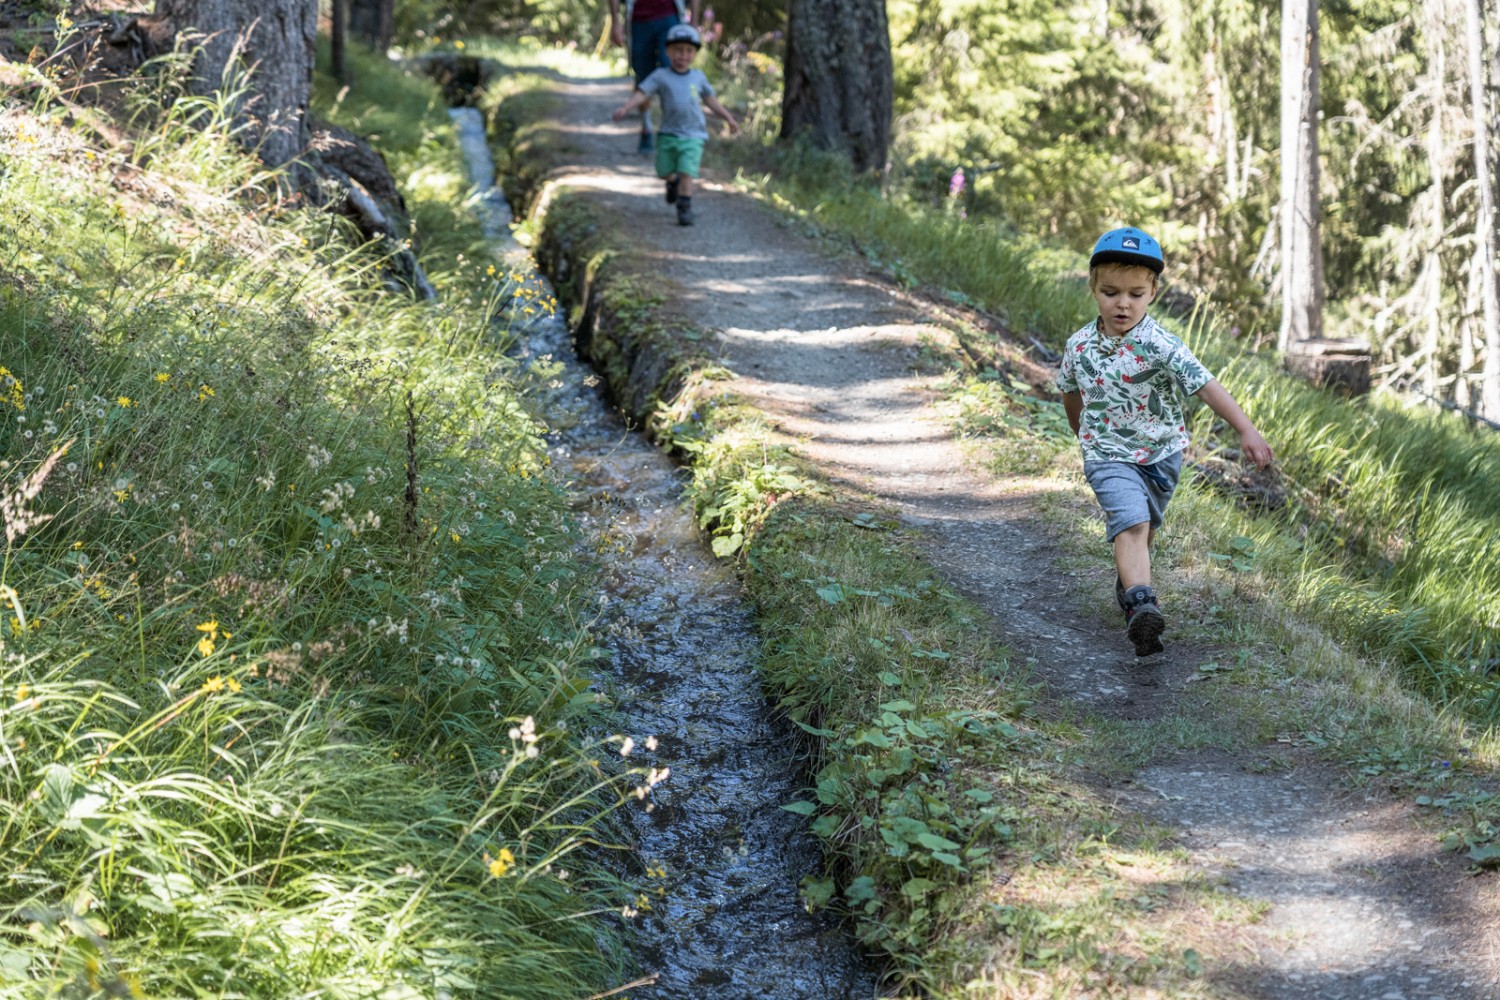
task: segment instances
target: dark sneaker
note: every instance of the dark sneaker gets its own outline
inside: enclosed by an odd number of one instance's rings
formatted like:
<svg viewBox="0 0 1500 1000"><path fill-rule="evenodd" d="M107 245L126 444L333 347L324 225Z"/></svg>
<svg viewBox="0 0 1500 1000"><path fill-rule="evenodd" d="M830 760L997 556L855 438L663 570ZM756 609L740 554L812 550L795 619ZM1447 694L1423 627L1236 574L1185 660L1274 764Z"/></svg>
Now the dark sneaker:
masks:
<svg viewBox="0 0 1500 1000"><path fill-rule="evenodd" d="M647 154L654 151L654 135L650 132L644 131L639 134L638 149L638 153L643 154Z"/></svg>
<svg viewBox="0 0 1500 1000"><path fill-rule="evenodd" d="M1165 620L1160 610L1158 600L1149 586L1136 586L1124 593L1123 600L1127 624L1127 634L1133 645L1138 657L1152 655L1163 652L1165 648L1160 638L1165 628Z"/></svg>
<svg viewBox="0 0 1500 1000"><path fill-rule="evenodd" d="M690 226L694 224L695 219L695 215L687 199L680 199L677 203L677 221L680 226Z"/></svg>
<svg viewBox="0 0 1500 1000"><path fill-rule="evenodd" d="M666 180L665 187L666 191L665 196L666 203L673 204L677 202L678 198L679 177L675 175Z"/></svg>

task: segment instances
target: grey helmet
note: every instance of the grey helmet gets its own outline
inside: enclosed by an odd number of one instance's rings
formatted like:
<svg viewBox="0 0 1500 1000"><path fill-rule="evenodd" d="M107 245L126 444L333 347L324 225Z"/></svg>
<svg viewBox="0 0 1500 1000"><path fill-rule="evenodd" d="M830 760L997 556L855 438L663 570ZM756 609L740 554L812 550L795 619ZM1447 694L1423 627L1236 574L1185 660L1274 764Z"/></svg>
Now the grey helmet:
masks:
<svg viewBox="0 0 1500 1000"><path fill-rule="evenodd" d="M664 44L669 46L675 43L688 43L701 50L702 40L698 30L689 24L677 24L670 28L665 37Z"/></svg>

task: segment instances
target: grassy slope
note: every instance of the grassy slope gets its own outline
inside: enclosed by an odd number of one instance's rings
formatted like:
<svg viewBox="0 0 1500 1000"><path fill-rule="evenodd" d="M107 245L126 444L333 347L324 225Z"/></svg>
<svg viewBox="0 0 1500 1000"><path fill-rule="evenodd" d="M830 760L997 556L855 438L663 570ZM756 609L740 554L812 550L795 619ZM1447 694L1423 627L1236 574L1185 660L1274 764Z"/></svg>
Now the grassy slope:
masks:
<svg viewBox="0 0 1500 1000"><path fill-rule="evenodd" d="M163 122L145 160L95 139L82 112L73 128L44 100L0 95L0 379L0 478L6 498L0 651L0 855L9 874L0 905L9 932L0 954L0 996L32 997L64 988L199 996L582 997L619 981L613 933L589 915L614 908L613 883L579 853L632 778L602 773L582 732L598 710L585 667L592 654L566 502L545 476L546 456L491 307L500 290L458 205L464 186L434 89L371 62L335 116L378 128L423 232L426 265L444 292L440 304L418 304L383 287L381 261L326 215L262 211L266 189L212 118Z"/></svg>

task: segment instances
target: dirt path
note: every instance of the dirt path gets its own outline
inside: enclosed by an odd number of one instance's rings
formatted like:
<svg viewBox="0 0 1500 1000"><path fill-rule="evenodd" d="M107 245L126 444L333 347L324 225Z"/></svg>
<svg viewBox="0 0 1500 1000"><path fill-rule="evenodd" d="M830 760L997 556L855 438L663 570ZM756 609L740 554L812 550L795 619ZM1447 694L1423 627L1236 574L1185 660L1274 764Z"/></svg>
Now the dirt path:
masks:
<svg viewBox="0 0 1500 1000"><path fill-rule="evenodd" d="M648 163L635 154L631 126L610 123L609 113L628 93L622 81L572 81L558 85L567 100L561 126L579 161L561 180L571 187L594 191L607 209L632 219L640 250L686 290L685 310L719 331L724 363L740 377L735 389L758 402L773 423L805 441L805 453L831 476L894 506L925 535L929 556L954 585L984 607L1015 654L1034 664L1056 709L1074 714L1150 720L1167 717L1205 653L1180 640L1153 663L1137 663L1121 633L1078 609L1111 598L1105 556L1065 577L1052 571L1058 548L1036 517L1039 496L1064 488L1054 481L1013 478L997 481L971 469L935 410L933 379L913 373L921 338L948 336L874 279L826 256L753 200L708 181L695 199L697 226L679 228ZM1379 793L1349 792L1330 770L1291 748L1273 745L1256 759L1276 758L1274 774L1229 754L1197 754L1162 760L1109 788L1121 809L1142 813L1171 829L1199 872L1268 907L1267 917L1239 937L1240 964L1222 982L1224 996L1334 1000L1423 1000L1500 997L1500 910L1500 902L1450 855L1437 855L1432 837L1415 829L1409 806ZM712 178L713 144L705 157Z"/></svg>

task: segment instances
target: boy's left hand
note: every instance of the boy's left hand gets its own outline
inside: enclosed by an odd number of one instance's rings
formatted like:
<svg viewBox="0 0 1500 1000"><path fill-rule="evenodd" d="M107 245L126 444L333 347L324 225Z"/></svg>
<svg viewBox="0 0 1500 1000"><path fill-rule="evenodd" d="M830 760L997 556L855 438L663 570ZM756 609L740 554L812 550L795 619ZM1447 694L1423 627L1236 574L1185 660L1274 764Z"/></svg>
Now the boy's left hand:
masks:
<svg viewBox="0 0 1500 1000"><path fill-rule="evenodd" d="M1257 467L1263 469L1267 467L1273 459L1273 453L1271 447L1260 433L1252 428L1241 436L1242 451Z"/></svg>

